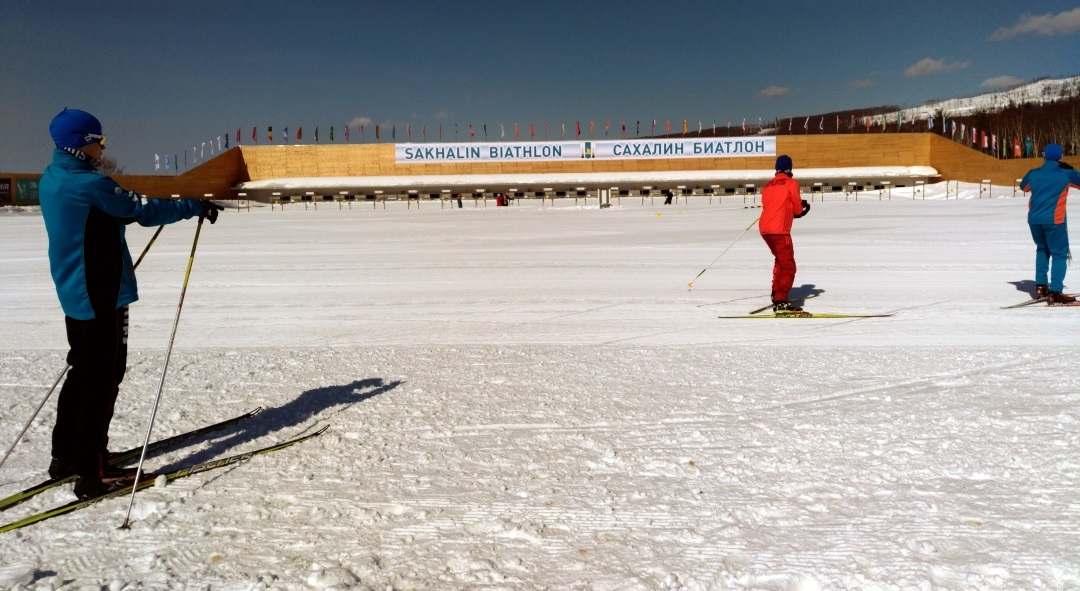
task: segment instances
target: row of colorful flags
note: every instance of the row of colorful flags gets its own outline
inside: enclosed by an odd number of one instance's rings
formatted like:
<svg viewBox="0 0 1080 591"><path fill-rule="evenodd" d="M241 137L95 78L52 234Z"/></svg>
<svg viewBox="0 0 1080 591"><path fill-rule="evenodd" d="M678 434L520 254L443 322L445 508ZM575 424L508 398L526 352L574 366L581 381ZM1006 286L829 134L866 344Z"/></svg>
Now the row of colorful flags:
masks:
<svg viewBox="0 0 1080 591"><path fill-rule="evenodd" d="M997 150L997 136L971 128L970 141L966 124L953 122L941 116L942 135L951 135L952 139L961 141L977 147L981 136L982 149ZM208 145L210 157L230 148L230 132L191 148L192 165L206 160ZM344 142L351 142L350 135L354 129L362 143L367 140L366 134L373 132L375 141L381 141L386 134L386 125L350 125L342 126ZM884 130L894 123L893 114L865 116L863 122L868 133L878 126ZM582 137L586 128L589 137L596 137L598 122L590 121L584 126L578 121L571 126L571 132L576 139ZM469 122L466 126L467 137L472 140L479 135L490 140L488 123L479 124L476 128ZM167 153L164 157L164 171L180 171L180 154L173 154L172 161ZM896 130L901 130L906 122L914 128L919 118L909 115L906 121L902 111L895 115ZM708 128L714 136L718 128L716 119L709 128L699 118L696 133L703 134ZM624 138L629 133L626 120L620 120L616 132ZM515 122L512 127L513 138L520 139L524 132L523 125ZM281 142L288 143L293 136L285 126L278 136ZM656 135L659 120L646 121L649 135ZM404 124L403 139L413 140L412 124ZM537 123L528 123L528 138L533 139L537 136ZM251 127L250 139L256 145L259 141L259 127ZM665 120L662 128L665 135L673 134L672 120ZM934 130L935 116L930 112L926 119L928 132ZM691 132L690 120L682 119L681 130L684 135ZM612 125L610 119L602 123L605 138L610 136ZM243 128L237 128L234 135L236 145L242 145ZM498 139L505 139L507 135L506 125L498 124ZM418 139L428 141L427 125L421 125ZM266 129L266 142L274 142L274 129L269 125ZM302 142L304 135L302 126L295 129L295 142ZM745 117L735 128L745 133L749 130L747 121ZM558 130L560 138L567 138L567 123L561 123ZM397 141L397 124L390 126L389 139ZM155 153L155 171L162 170L162 157ZM806 117L801 127L806 133L810 131L811 117ZM437 140L444 140L444 126L437 124ZM313 133L314 143L320 143L320 127L316 126ZM635 137L641 137L641 119L635 122ZM853 130L858 124L856 116L852 114L848 129ZM825 132L825 117L821 116L816 129ZM330 142L335 142L335 126L330 126L328 136ZM184 170L189 168L188 151L184 150L183 159ZM544 138L549 137L550 127L545 121L542 126ZM789 118L787 129L790 133L794 130L795 118ZM841 118L836 116L834 131L841 131ZM453 138L459 139L459 125L454 123ZM731 119L727 119L725 128L729 133L733 125ZM772 124L777 128L782 127L782 120L776 119ZM759 118L757 129L764 129L765 123Z"/></svg>

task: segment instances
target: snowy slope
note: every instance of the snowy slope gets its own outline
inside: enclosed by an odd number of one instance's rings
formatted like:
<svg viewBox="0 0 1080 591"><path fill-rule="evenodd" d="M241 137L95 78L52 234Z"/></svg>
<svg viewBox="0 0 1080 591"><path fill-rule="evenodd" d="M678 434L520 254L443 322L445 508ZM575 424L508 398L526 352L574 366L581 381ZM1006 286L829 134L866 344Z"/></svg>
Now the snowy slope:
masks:
<svg viewBox="0 0 1080 591"><path fill-rule="evenodd" d="M769 252L749 224L760 213L741 197L668 206L627 197L605 210L560 199L553 208L529 200L512 207L360 206L227 211L201 237L155 432L164 437L263 405L266 411L235 430L147 462L155 469L256 448L330 424L321 438L235 467L139 493L130 530L118 530L127 502L110 502L0 536L0 589L580 589L585 590L1080 589L1080 461L1079 309L998 309L1027 298L1033 263L1024 199L997 187L994 199L978 199L978 186L962 185L958 195L936 184L917 196L908 189L851 199L830 195L795 225L799 293L823 290L808 308L829 312L896 311L894 318L851 320L718 320L765 304L771 270ZM64 327L48 274L44 231L37 211L6 209L0 217L0 431L5 449L64 365ZM130 363L111 435L116 448L139 444L145 431L195 226L193 222L167 227L138 271L142 300L134 305ZM0 471L0 495L44 478L53 413L51 403ZM65 486L2 514L5 522L74 498ZM141 250L152 230L130 228L132 250ZM733 241L735 245L688 289L687 283Z"/></svg>
<svg viewBox="0 0 1080 591"><path fill-rule="evenodd" d="M1018 86L1004 91L992 92L974 96L935 101L930 101L921 106L887 114L889 121L896 121L899 115L903 115L904 120L926 120L932 113L936 118L943 114L948 118L965 116L980 112L992 112L999 111L1011 105L1018 105L1027 103L1040 104L1080 95L1080 75L1059 79L1044 79Z"/></svg>

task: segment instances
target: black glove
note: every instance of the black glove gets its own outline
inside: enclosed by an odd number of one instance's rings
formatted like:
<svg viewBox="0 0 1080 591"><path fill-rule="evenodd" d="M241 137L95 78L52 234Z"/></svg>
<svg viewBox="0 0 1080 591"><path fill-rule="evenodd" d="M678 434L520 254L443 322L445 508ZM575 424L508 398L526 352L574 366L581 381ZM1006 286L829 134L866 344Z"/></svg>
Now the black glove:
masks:
<svg viewBox="0 0 1080 591"><path fill-rule="evenodd" d="M792 217L796 218L800 218L806 215L809 211L811 206L809 202L805 200L802 200L802 211Z"/></svg>
<svg viewBox="0 0 1080 591"><path fill-rule="evenodd" d="M224 209L223 207L207 199L200 200L202 206L202 210L199 215L200 219L207 219L212 225L216 222L218 216L218 212Z"/></svg>

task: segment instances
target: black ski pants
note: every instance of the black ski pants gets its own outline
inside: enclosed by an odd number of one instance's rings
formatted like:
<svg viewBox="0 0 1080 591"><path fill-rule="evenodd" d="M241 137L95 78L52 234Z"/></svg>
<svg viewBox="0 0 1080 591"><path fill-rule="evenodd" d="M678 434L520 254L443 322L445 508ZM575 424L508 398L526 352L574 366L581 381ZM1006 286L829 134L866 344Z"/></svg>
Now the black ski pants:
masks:
<svg viewBox="0 0 1080 591"><path fill-rule="evenodd" d="M99 476L108 441L108 431L120 385L125 373L127 358L128 312L127 306L98 313L95 319L86 321L65 317L67 336L70 348L67 361L71 367L58 397L56 423L52 434L53 458L71 464L79 476Z"/></svg>

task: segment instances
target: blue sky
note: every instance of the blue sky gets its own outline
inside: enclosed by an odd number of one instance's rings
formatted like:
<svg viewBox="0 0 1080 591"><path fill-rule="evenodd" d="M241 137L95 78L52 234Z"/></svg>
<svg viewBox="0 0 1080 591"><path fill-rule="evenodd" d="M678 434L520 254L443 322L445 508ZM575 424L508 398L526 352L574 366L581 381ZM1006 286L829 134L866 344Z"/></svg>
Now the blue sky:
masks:
<svg viewBox="0 0 1080 591"><path fill-rule="evenodd" d="M86 109L100 118L108 139L106 152L133 174L153 174L153 154L180 154L211 140L242 127L244 144L257 125L262 145L270 125L279 144L282 128L304 127L304 143L312 143L316 125L325 144L332 125L339 144L345 123L397 126L399 142L409 124L416 142L424 125L430 142L441 122L445 140L466 139L469 122L478 132L486 122L490 139L497 139L500 123L511 137L513 124L536 124L538 140L547 121L551 140L564 122L571 134L574 122L612 121L612 135L625 119L632 134L639 119L644 133L653 119L721 125L881 105L919 106L929 100L979 94L1011 82L1080 74L1080 1L1011 2L766 0L742 3L713 1L527 2L340 1L82 2L43 0L4 3L0 56L0 172L40 172L52 158L48 121L65 106Z"/></svg>

